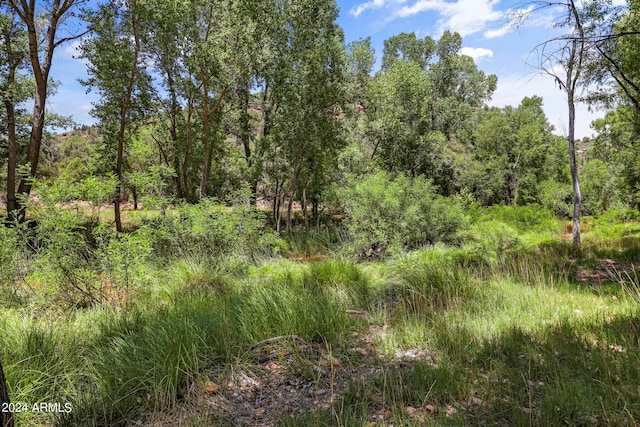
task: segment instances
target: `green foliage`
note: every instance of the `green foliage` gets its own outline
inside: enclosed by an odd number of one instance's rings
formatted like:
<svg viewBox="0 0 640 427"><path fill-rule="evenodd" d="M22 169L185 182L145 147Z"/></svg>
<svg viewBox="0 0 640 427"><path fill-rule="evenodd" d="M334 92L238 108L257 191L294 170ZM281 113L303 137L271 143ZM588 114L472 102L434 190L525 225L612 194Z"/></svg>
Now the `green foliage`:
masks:
<svg viewBox="0 0 640 427"><path fill-rule="evenodd" d="M573 192L571 185L567 183L563 183L552 181L545 181L540 184L540 203L548 210L554 213L555 216L562 218L571 218L573 210L572 208Z"/></svg>
<svg viewBox="0 0 640 427"><path fill-rule="evenodd" d="M453 201L436 194L436 190L429 180L420 177L413 179L400 175L394 177L384 171L357 181L343 191L341 198L344 204L346 227L356 247L362 252L391 249L396 250L403 248L411 249L438 242L447 242L452 243L458 241L458 232L466 226L467 220L460 206Z"/></svg>
<svg viewBox="0 0 640 427"><path fill-rule="evenodd" d="M302 278L302 286L306 289L313 293L318 293L322 294L326 293L333 294L333 297L342 304L356 308L367 308L371 302L372 297L370 293L371 289L371 280L358 266L351 261L339 260L325 260L310 263Z"/></svg>
<svg viewBox="0 0 640 427"><path fill-rule="evenodd" d="M247 205L225 206L212 199L204 199L195 205L186 205L180 206L175 214L151 220L148 225L152 231L153 247L156 255L165 258L170 258L188 255L201 255L212 257L234 254L249 258L258 257L276 252L282 248L282 244L274 233L266 229L264 222L264 214L255 208Z"/></svg>
<svg viewBox="0 0 640 427"><path fill-rule="evenodd" d="M615 176L612 172L612 168L602 160L596 159L586 161L581 171L581 192L583 196L583 201L582 210L585 215L597 215L601 214L613 205L618 198L616 193Z"/></svg>
<svg viewBox="0 0 640 427"><path fill-rule="evenodd" d="M541 183L548 181L559 183L569 182L564 173L567 164L566 153L566 141L554 135L542 108L542 97L525 97L517 108L509 106L502 109L492 108L479 112L476 125L471 129L473 145L457 156L455 167L458 180L457 185L470 191L479 203L486 205L499 203L523 205L533 203L543 203L544 188Z"/></svg>
<svg viewBox="0 0 640 427"><path fill-rule="evenodd" d="M622 208L615 208L609 209L597 218L596 220L598 223L609 224L613 224L640 220L640 212L639 210L627 207Z"/></svg>
<svg viewBox="0 0 640 427"><path fill-rule="evenodd" d="M0 306L6 305L8 307L15 305L20 305L27 301L29 293L24 281L26 277L32 269L32 254L26 245L26 236L30 235L26 226L17 224L11 224L11 226L6 226L0 225L0 241L2 241L2 245L0 245Z"/></svg>
<svg viewBox="0 0 640 427"><path fill-rule="evenodd" d="M399 281L399 285L390 287L384 291L386 302L392 306L399 304L394 310L395 315L400 317L411 316L425 317L437 312L454 306L473 294L474 281L466 269L462 268L453 256L443 256L441 248L433 248L414 252L394 262L392 268Z"/></svg>
<svg viewBox="0 0 640 427"><path fill-rule="evenodd" d="M474 222L491 221L500 221L516 229L521 232L543 232L548 231L559 232L560 228L559 223L554 216L552 212L539 205L532 204L525 206L501 206L497 205L477 210L473 215Z"/></svg>
<svg viewBox="0 0 640 427"><path fill-rule="evenodd" d="M138 284L144 272L142 266L148 261L152 251L152 236L147 228L140 228L131 233L118 233L109 228L99 226L92 231L98 247L94 253L103 275L103 280L107 279L110 285L117 290L128 290L133 284Z"/></svg>

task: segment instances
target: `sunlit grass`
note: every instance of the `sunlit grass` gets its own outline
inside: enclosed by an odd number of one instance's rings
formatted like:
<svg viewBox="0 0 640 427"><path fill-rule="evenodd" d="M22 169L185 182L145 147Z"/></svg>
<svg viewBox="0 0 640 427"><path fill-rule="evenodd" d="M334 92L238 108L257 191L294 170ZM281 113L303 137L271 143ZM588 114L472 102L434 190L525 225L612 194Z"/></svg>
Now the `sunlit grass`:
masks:
<svg viewBox="0 0 640 427"><path fill-rule="evenodd" d="M394 425L633 425L640 415L640 341L640 302L636 261L640 226L595 223L584 236L584 248L577 252L552 229L551 222L544 220L538 234L492 222L475 229L473 238L457 247L438 245L378 262L362 262L337 256L293 260L280 257L253 258L236 254L213 257L197 251L145 262L127 305L110 307L104 303L73 311L41 310L32 313L28 302L0 312L0 355L14 401L71 401L75 408L71 415L19 413L19 425L124 425L166 412L189 401L204 379L213 372L249 369L257 363L252 346L270 338L295 336L317 349L341 356L346 363L376 367L375 375L354 376L346 391L342 389L330 408L282 418L282 425L369 426L372 420ZM617 264L609 282L588 283L575 280L579 268L593 268L604 255ZM370 325L383 332L371 338L378 355L353 358L354 337L368 333ZM303 352L296 355L288 374L314 377ZM325 254L329 246L297 237L296 250ZM233 424L233 414L219 413L214 422ZM429 354L425 357L398 363L402 354ZM492 246L492 236L500 237L500 247ZM194 423L205 426L212 418L203 418ZM39 308L47 296L38 297Z"/></svg>

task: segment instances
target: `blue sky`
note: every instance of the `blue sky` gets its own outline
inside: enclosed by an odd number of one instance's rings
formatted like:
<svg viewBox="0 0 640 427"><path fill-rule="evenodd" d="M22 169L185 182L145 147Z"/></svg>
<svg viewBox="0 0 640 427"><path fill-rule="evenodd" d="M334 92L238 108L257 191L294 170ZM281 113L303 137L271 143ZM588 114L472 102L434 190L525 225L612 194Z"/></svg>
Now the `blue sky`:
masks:
<svg viewBox="0 0 640 427"><path fill-rule="evenodd" d="M508 105L518 106L523 97L535 95L543 97L545 111L550 122L561 136L566 134L566 109L564 93L555 86L552 78L541 76L531 64L537 64L537 56L531 53L534 47L558 33L551 27L555 17L549 12L530 17L522 27L514 28L509 23L508 14L518 10L522 3L511 0L337 0L340 11L338 22L344 30L346 43L370 36L378 58L382 55L383 40L402 32L414 32L420 37L430 36L436 39L446 30L459 32L463 37L463 53L473 57L481 70L498 76L498 88L489 104L501 107ZM74 58L77 43L59 47L52 77L62 82L58 92L51 100L49 108L59 113L71 115L80 123L91 123L95 120L89 114L95 95L86 93L86 89L78 83L77 78L86 77L84 63ZM595 118L603 115L602 111L589 112L586 106L579 106L577 113L576 136L591 136L590 122Z"/></svg>

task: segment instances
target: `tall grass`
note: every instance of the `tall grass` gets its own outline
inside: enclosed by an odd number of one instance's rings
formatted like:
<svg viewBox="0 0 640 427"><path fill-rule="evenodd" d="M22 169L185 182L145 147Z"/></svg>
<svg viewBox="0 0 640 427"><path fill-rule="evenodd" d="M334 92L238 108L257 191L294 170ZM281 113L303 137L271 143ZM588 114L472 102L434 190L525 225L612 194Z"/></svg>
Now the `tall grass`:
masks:
<svg viewBox="0 0 640 427"><path fill-rule="evenodd" d="M0 318L0 356L9 382L12 399L17 402L69 402L74 406L71 414L18 413L18 425L94 425L115 426L147 423L151 414L162 414L196 399L200 384L217 372L258 364L260 343L278 336L300 363L286 374L313 377L302 354L286 338L294 335L318 352L336 352L355 374L347 388L339 390L330 408L281 418L281 425L363 426L374 422L399 425L633 425L640 416L640 359L637 258L637 226L595 222L585 237L585 246L579 253L557 235L556 223L543 214L509 208L495 208L476 218L463 242L457 246L433 245L372 264L336 257L296 260L247 254L254 243L241 239L269 237L259 230L191 249L192 244L254 222L253 213L241 220L213 217L219 210L188 211L186 222L156 223L166 231L187 229L185 236L138 236L162 254L152 259L139 255L126 271L116 269L120 255L131 253L128 240L107 241L101 267L115 283L134 282L127 304L97 304L65 311L31 309L36 298L28 297L22 304L4 303ZM320 235L309 240L290 236L288 246L298 254L327 256L339 241ZM575 280L577 270L592 267L604 255L614 260L610 283L586 284ZM355 335L366 338L373 350L366 356L354 357ZM214 413L214 421L204 417L198 423L234 423L233 414ZM49 297L39 287L38 308ZM384 331L374 337L367 326ZM429 355L399 360L400 355ZM259 243L260 252L271 244ZM8 278L2 285L14 286Z"/></svg>

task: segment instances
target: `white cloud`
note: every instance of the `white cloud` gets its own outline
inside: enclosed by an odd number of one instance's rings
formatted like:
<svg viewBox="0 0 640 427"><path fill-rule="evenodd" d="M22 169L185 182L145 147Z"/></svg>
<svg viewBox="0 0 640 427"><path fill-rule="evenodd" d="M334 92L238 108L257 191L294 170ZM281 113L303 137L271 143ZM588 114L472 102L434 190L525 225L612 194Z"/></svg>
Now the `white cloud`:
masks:
<svg viewBox="0 0 640 427"><path fill-rule="evenodd" d="M555 85L553 79L547 76L538 75L520 76L512 75L508 76L499 76L497 89L489 105L498 107L511 106L517 107L524 97L539 96L543 98L543 108L549 121L555 128L554 133L565 137L568 120L566 94ZM590 136L594 133L590 127L591 122L597 118L603 116L603 112L590 112L585 104L576 104L576 137L581 138L585 136Z"/></svg>
<svg viewBox="0 0 640 427"><path fill-rule="evenodd" d="M496 0L458 0L453 2L449 2L444 0L419 0L411 4L398 9L391 19L400 18L406 18L423 12L436 11L440 16L437 33L441 33L447 30L460 33L460 35L464 37L482 30L486 27L487 23L496 21L503 17L503 13L493 8L499 2Z"/></svg>
<svg viewBox="0 0 640 427"><path fill-rule="evenodd" d="M492 58L494 53L492 50L484 48L479 48L463 47L460 52L462 55L466 55L472 57L476 63L481 59L484 58Z"/></svg>
<svg viewBox="0 0 640 427"><path fill-rule="evenodd" d="M510 24L508 24L494 30L489 30L485 31L484 36L488 39L497 38L503 36L507 34L513 30L513 26Z"/></svg>
<svg viewBox="0 0 640 427"><path fill-rule="evenodd" d="M60 49L56 52L59 52L59 57L63 59L73 59L78 57L81 53L79 49L82 43L79 39L74 41L66 44L63 49Z"/></svg>
<svg viewBox="0 0 640 427"><path fill-rule="evenodd" d="M368 10L378 9L399 3L403 3L407 0L371 0L357 5L350 9L350 14L357 18L360 15L364 12Z"/></svg>
<svg viewBox="0 0 640 427"><path fill-rule="evenodd" d="M419 0L413 4L409 6L405 6L400 9L395 13L395 17L399 17L402 18L407 17L423 12L431 10L440 10L447 4L442 0Z"/></svg>

